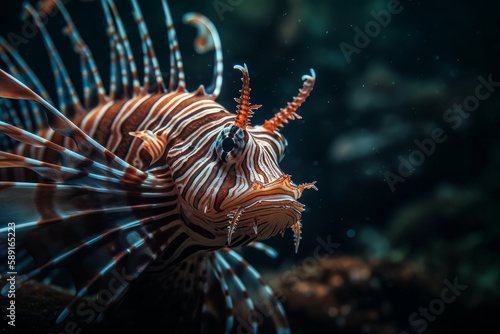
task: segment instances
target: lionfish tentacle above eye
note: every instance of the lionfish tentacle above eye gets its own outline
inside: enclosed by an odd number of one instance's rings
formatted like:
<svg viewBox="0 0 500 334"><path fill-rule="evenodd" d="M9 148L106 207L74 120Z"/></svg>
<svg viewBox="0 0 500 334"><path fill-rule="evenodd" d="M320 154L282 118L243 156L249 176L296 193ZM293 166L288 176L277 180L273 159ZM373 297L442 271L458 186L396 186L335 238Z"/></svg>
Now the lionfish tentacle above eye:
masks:
<svg viewBox="0 0 500 334"><path fill-rule="evenodd" d="M293 98L293 102L288 102L286 107L281 109L272 119L265 121L263 127L270 131L275 131L284 126L284 124L288 123L288 120L301 119L301 116L296 113L297 109L303 104L313 89L316 78L315 71L311 68L311 75L304 75L302 78L303 82L304 80L303 87L299 90L299 94Z"/></svg>
<svg viewBox="0 0 500 334"><path fill-rule="evenodd" d="M248 125L253 114L253 110L255 110L261 107L261 105L250 105L250 81L248 69L245 63L244 66L236 65L233 68L241 71L243 75L241 79L243 83L242 88L240 91L241 94L239 98L235 98L235 101L238 103L237 108L237 116L234 125L244 130L245 130Z"/></svg>
<svg viewBox="0 0 500 334"><path fill-rule="evenodd" d="M16 222L19 286L32 278L50 283L52 278L74 292L73 300L53 319L59 323L72 315L84 297L97 296L119 272L125 281L96 313L96 321L113 319L113 314L141 313L141 323L167 324L174 332L234 333L244 329L253 333L268 332L272 327L280 334L290 333L282 305L259 273L234 250L244 246L256 248L275 258L278 252L260 242L291 227L297 252L301 237L301 216L306 207L298 201L305 189L317 189L314 182L296 185L278 164L284 155L286 140L277 130L290 120L299 117L296 112L314 87L315 73L303 77L304 85L292 102L262 126L253 127L250 122L254 110L261 106L250 104L250 79L247 66L233 66L243 74L235 115L215 101L221 92L223 77L223 53L217 29L209 19L197 13L187 13L182 20L198 30L193 46L198 53L215 52L211 84L205 89L203 84L193 92L187 91L183 63L171 14L166 0L158 0L163 8L170 61L168 84L162 73L149 31L137 0L130 1L142 53L142 66L137 66L125 16L121 17L121 1L100 0L109 47L109 86L105 87L99 67L103 63L95 57L61 0L39 0L38 5L25 4L23 13L38 29L49 59L55 85L55 107L48 92L14 47L0 36L0 62L7 71L0 69L0 209L4 223L0 222L0 237L7 234L9 221ZM60 24L79 61L82 89L77 91L52 38L53 24ZM263 306L273 308L262 324L253 316ZM49 23L47 19L57 9L63 20ZM0 239L0 254L6 254L6 236ZM5 262L0 262L0 270L7 271Z"/></svg>

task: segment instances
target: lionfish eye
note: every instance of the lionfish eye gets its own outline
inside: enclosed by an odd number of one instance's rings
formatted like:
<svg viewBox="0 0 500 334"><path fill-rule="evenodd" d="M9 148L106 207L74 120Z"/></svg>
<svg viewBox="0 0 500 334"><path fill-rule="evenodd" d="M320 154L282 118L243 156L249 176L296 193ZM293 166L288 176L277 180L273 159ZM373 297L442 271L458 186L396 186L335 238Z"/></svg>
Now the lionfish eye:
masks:
<svg viewBox="0 0 500 334"><path fill-rule="evenodd" d="M232 151L235 146L235 144L232 138L227 137L227 138L224 139L222 143L222 148L224 152L228 152Z"/></svg>
<svg viewBox="0 0 500 334"><path fill-rule="evenodd" d="M220 133L217 139L215 148L216 152L219 157L221 161L225 163L233 161L244 151L245 145L245 131L240 128L236 126L231 126L223 129Z"/></svg>

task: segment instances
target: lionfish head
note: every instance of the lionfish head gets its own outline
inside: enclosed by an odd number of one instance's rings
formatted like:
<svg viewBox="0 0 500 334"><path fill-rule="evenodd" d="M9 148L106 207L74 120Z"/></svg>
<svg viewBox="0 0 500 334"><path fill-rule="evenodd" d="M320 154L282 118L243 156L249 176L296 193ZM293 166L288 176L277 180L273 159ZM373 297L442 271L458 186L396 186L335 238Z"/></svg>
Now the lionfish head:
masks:
<svg viewBox="0 0 500 334"><path fill-rule="evenodd" d="M237 103L237 114L226 118L213 133L210 149L206 152L207 162L199 164L196 173L198 186L195 193L186 194L185 202L193 203L196 212L191 212L187 220L209 231L211 238L206 241L217 246L241 246L255 240L263 240L284 232L288 228L292 228L295 238L295 246L297 251L300 238L301 226L300 219L305 206L298 201L305 189L316 189L314 182L297 185L291 180L291 176L281 170L279 163L284 157L287 141L277 130L290 120L302 118L295 112L305 100L313 88L315 77L314 71L303 77L304 83L297 96L273 117L262 125L253 127L249 123L252 113L261 105L250 105L249 69L245 66L234 66L243 73L241 96L235 99Z"/></svg>

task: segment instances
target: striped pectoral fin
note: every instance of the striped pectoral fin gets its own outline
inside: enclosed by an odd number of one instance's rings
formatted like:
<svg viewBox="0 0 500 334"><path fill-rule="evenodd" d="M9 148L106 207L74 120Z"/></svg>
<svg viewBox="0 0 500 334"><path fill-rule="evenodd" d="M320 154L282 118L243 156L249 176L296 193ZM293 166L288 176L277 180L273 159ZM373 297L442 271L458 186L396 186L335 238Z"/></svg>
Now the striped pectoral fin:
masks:
<svg viewBox="0 0 500 334"><path fill-rule="evenodd" d="M77 147L77 153L78 153L93 161L108 167L118 172L122 172L121 181L129 183L141 183L148 182L148 179L152 181L148 175L121 159L97 142L83 131L58 110L28 87L4 71L0 69L0 97L12 99L22 99L37 102L43 106L51 128L63 136L73 139Z"/></svg>
<svg viewBox="0 0 500 334"><path fill-rule="evenodd" d="M158 135L153 132L149 130L141 130L143 131L129 132L129 135L139 138L143 141L142 148L148 152L152 158L151 165L157 161L164 155L166 147L167 141L164 135Z"/></svg>
<svg viewBox="0 0 500 334"><path fill-rule="evenodd" d="M259 330L266 333L272 332L272 326L277 334L289 334L290 332L287 318L284 309L282 305L271 289L264 281L262 277L253 266L252 266L235 251L229 248L225 248L218 251L219 258L224 260L234 273L244 285L247 294L253 301L255 312L261 320Z"/></svg>
<svg viewBox="0 0 500 334"><path fill-rule="evenodd" d="M0 168L13 168L17 167L30 169L35 172L43 178L57 182L62 182L66 180L82 178L90 174L81 170L66 167L29 158L15 154L0 151Z"/></svg>
<svg viewBox="0 0 500 334"><path fill-rule="evenodd" d="M66 277L77 290L72 302L60 313L59 320L64 319L85 295L90 295L99 291L113 279L115 281L112 296L106 303L106 308L119 300L128 287L129 282L135 279L165 249L164 238L165 223L171 220L175 199L168 200L168 193L159 194L137 193L130 191L55 184L13 183L0 183L0 211L6 222L13 221L16 225L16 248L20 255L27 250L26 264L25 268L18 267L18 284L34 278L43 279L56 272L55 269L64 268L57 274L62 278ZM0 225L0 235L5 241L8 228L7 223ZM0 270L7 271L4 265L0 264Z"/></svg>
<svg viewBox="0 0 500 334"><path fill-rule="evenodd" d="M46 120L40 110L40 106L33 102L18 100L16 104L13 101L1 99L0 105L2 120L32 132L46 128ZM35 75L14 48L12 47L0 36L0 60L6 64L6 68L23 82L46 98L50 100L47 92L40 83ZM0 144L1 149L12 149L12 143L4 142L5 144Z"/></svg>
<svg viewBox="0 0 500 334"><path fill-rule="evenodd" d="M234 319L233 330L235 329L240 331L244 328L248 333L258 334L258 324L255 317L253 315L256 310L254 301L247 288L245 283L228 262L224 251L220 250L214 252L215 256L214 266L219 273L226 280L229 291L228 292L232 299L233 307L233 315Z"/></svg>
<svg viewBox="0 0 500 334"><path fill-rule="evenodd" d="M59 320L64 319L81 298L97 291L117 273L127 275L127 280L134 280L166 247L164 236L168 223L174 219L177 201L170 173L155 176L139 171L101 146L59 112L31 90L5 72L0 71L0 97L32 100L42 104L47 110L50 126L62 135L74 139L79 149L75 151L7 123L0 121L0 132L29 147L45 149L57 153L58 160L49 163L40 158L32 158L0 151L0 168L20 168L31 169L44 178L44 183L13 182L16 178L0 183L0 210L5 223L0 222L0 240L7 240L8 222L16 222L16 244L19 254L26 254L19 266L19 283L34 278L43 279L59 271L54 269L66 268L66 276L77 290L74 301L60 314ZM125 284L112 298L106 306L119 299L125 289ZM5 265L0 264L0 270L6 272Z"/></svg>
<svg viewBox="0 0 500 334"><path fill-rule="evenodd" d="M47 91L30 67L20 55L17 50L8 43L4 38L0 36L0 57L2 61L6 63L8 70L22 81L39 93L43 98L52 103L52 101Z"/></svg>
<svg viewBox="0 0 500 334"><path fill-rule="evenodd" d="M217 262L216 256L214 252L210 252L207 254L203 254L204 260L204 265L202 273L204 274L203 281L202 298L201 313L195 312L192 318L193 321L199 320L200 326L199 333L230 333L233 329L234 322L233 311L233 296L231 296L229 286L227 281L221 270L220 266Z"/></svg>

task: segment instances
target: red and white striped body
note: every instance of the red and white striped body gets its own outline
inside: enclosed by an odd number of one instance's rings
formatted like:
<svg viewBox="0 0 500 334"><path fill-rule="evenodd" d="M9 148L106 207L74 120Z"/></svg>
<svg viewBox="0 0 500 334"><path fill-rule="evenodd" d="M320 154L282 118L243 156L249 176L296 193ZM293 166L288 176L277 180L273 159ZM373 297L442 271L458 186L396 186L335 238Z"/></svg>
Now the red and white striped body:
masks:
<svg viewBox="0 0 500 334"><path fill-rule="evenodd" d="M89 48L80 36L64 6L56 0L42 1L38 9L26 4L26 11L41 31L54 70L59 106L54 108L46 91L16 51L0 38L0 56L16 79L2 70L0 74L1 97L19 100L17 107L8 100L0 100L5 122L0 121L0 132L6 135L0 145L0 208L8 221L17 221L19 233L19 247L26 250L20 284L28 279L48 277L56 268L66 268L75 286L75 299L58 315L58 321L63 321L83 297L96 291L118 271L124 272L131 282L140 281L149 293L148 305L178 322L176 329L207 331L206 317L218 319L221 331L238 331L235 322L244 322L256 332L259 326L249 315L254 311L256 302L267 301L277 309L271 320L279 333L288 332L283 309L259 274L231 248L249 245L272 252L256 241L270 238L290 227L294 232L296 250L300 240L301 217L304 207L297 201L305 189L315 189L314 183L295 185L279 166L287 142L277 130L290 120L301 117L296 112L312 90L315 79L314 71L303 77L304 85L292 102L261 126L250 126L250 117L259 106L250 104L250 81L247 67L234 66L243 73L241 92L235 114L216 102L222 83L222 55L219 38L213 24L200 14L187 14L186 21L198 28L197 49L202 52L215 50L214 78L210 87L188 92L185 88L183 66L168 6L162 1L170 44L171 63L168 89L164 83L146 25L136 0L131 0L142 43L144 78L139 80L133 54L117 8L112 0L102 0L110 44L111 74L109 91L105 89ZM42 21L46 11L57 6L65 20L65 32L80 55L84 91L82 105L55 47ZM124 298L128 285L115 295L102 312ZM184 299L180 307L175 301L180 295ZM27 116L35 120L32 125L25 122Z"/></svg>

